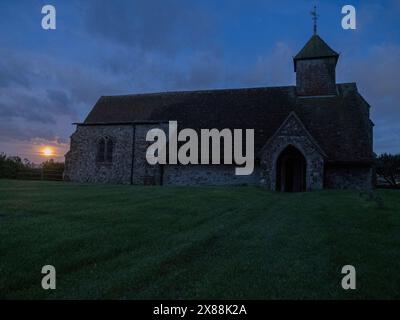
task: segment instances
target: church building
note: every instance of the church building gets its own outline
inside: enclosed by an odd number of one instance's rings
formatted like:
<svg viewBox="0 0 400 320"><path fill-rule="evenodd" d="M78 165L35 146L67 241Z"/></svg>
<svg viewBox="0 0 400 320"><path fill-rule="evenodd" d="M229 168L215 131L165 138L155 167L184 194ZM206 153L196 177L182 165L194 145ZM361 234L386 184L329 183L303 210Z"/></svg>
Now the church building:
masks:
<svg viewBox="0 0 400 320"><path fill-rule="evenodd" d="M370 189L373 183L373 125L369 115L370 106L359 92L355 83L336 83L336 70L339 54L329 47L316 32L293 59L296 82L295 86L154 93L117 96L101 96L83 123L76 123L76 130L71 137L70 150L66 155L65 180L83 183L100 183L146 185L260 185L270 190L285 191L300 191L336 188ZM254 129L255 170L248 176L235 175L235 165L149 165L146 160L146 150L151 143L146 141L146 134L150 129L167 127L169 121L177 121L179 129L192 128L198 132L202 129Z"/></svg>

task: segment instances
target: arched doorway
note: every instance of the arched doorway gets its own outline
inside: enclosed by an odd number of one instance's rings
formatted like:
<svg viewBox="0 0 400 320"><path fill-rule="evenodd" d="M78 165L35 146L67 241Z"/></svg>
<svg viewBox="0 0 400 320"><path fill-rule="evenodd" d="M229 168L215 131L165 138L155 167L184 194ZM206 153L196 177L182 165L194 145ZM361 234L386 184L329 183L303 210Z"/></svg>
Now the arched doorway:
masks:
<svg viewBox="0 0 400 320"><path fill-rule="evenodd" d="M276 190L284 192L300 192L306 190L306 161L303 155L299 150L292 146L289 146L283 150L279 156L277 162L276 170L277 175L276 184Z"/></svg>

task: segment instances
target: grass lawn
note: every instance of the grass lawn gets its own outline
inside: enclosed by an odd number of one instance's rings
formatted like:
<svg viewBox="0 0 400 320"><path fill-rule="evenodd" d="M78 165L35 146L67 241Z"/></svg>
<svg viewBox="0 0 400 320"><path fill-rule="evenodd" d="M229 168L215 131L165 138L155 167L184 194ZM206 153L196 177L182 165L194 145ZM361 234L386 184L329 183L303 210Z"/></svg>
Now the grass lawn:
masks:
<svg viewBox="0 0 400 320"><path fill-rule="evenodd" d="M0 180L0 298L46 298L177 299L205 299L209 298L250 299L309 299L400 298L400 191L380 190L376 193L384 200L382 205L357 192L345 191L327 191L291 194L273 193L254 187L149 187L82 185L58 182L22 181ZM348 264L354 265L357 271L357 290L344 291L341 287L341 267ZM57 289L45 291L41 287L41 267L47 264L55 265L57 272Z"/></svg>

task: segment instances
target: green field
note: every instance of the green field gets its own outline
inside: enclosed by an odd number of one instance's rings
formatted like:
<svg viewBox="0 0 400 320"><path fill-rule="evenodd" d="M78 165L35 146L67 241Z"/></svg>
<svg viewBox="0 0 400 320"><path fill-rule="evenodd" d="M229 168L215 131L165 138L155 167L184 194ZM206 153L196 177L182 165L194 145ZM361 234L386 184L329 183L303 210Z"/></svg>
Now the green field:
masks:
<svg viewBox="0 0 400 320"><path fill-rule="evenodd" d="M0 180L0 298L56 299L60 298L121 299L212 299L309 299L400 298L400 191L380 190L373 196L347 191L327 191L291 194L273 193L254 187L149 187L82 185L59 182L18 181ZM341 287L341 267L348 264L355 265L357 272L357 290L344 291ZM41 287L41 267L47 264L54 265L57 271L57 289L45 291Z"/></svg>

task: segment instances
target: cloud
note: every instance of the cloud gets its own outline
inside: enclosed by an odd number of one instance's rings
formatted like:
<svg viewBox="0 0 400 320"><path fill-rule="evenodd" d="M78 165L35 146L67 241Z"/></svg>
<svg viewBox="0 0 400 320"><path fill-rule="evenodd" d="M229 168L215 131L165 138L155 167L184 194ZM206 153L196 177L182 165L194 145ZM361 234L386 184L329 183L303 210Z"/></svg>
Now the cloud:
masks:
<svg viewBox="0 0 400 320"><path fill-rule="evenodd" d="M76 72L74 65L54 60L48 56L31 53L20 54L17 50L3 50L1 52L1 64L7 68L0 68L0 141L7 141L15 139L28 141L37 138L52 140L60 139L67 140L71 130L59 130L66 125L60 125L61 120L70 126L71 122L78 120L96 100L102 87L96 79L96 75L91 74L88 70ZM77 81L77 76L81 78L83 82Z"/></svg>
<svg viewBox="0 0 400 320"><path fill-rule="evenodd" d="M374 129L375 137L376 152L380 153L385 152L399 152L400 136L400 106L399 108L400 94L399 86L400 80L400 46L395 44L388 43L384 43L370 48L365 56L359 57L350 57L345 59L342 63L340 72L341 78L347 81L356 81L360 92L364 96L371 106L371 116L376 125Z"/></svg>
<svg viewBox="0 0 400 320"><path fill-rule="evenodd" d="M288 85L293 85L294 77L293 63L292 58L294 49L284 42L277 42L271 51L258 58L253 66L246 72L244 72L244 83L248 85L260 86L261 85L269 86Z"/></svg>
<svg viewBox="0 0 400 320"><path fill-rule="evenodd" d="M28 87L30 83L28 71L31 70L28 61L16 58L12 55L5 53L5 50L2 50L1 53L2 59L0 59L0 88L6 88L15 85L21 86Z"/></svg>
<svg viewBox="0 0 400 320"><path fill-rule="evenodd" d="M37 137L41 137L42 139L51 140L55 139L56 135L54 128L47 126L38 126L32 125L30 121L28 121L21 119L11 119L7 121L2 121L0 127L0 142L16 140L23 141L29 141ZM5 150L0 150L0 152L3 151Z"/></svg>
<svg viewBox="0 0 400 320"><path fill-rule="evenodd" d="M140 0L136 1L126 0L101 0L88 3L86 25L89 32L103 40L113 42L125 46L137 48L147 52L161 52L165 54L174 54L180 50L189 48L196 50L205 46L209 47L213 38L215 18L211 11L203 10L200 4L193 3L189 6L178 0L161 1L149 0Z"/></svg>

